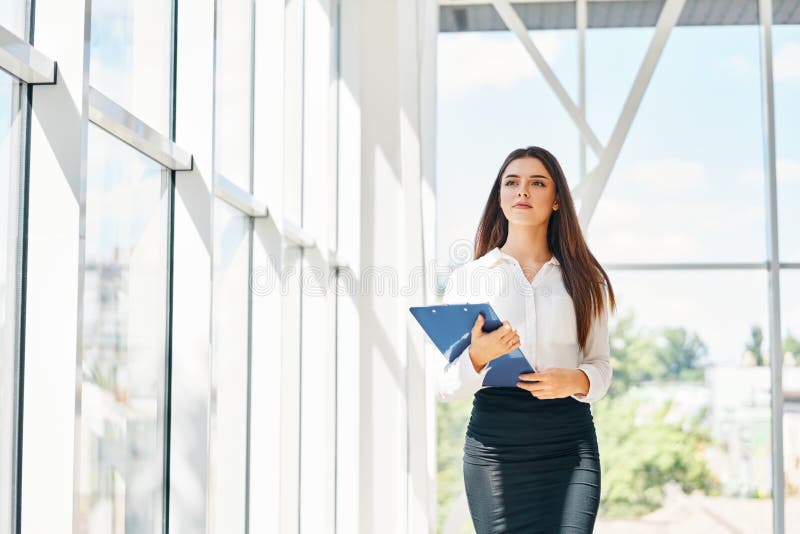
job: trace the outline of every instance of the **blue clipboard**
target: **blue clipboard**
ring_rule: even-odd
[[[481,311],[484,316],[483,332],[490,332],[500,327],[502,322],[488,302],[471,304],[446,304],[410,307],[409,310],[434,344],[450,362],[457,358],[471,342],[471,330],[478,315]],[[481,385],[493,387],[515,387],[519,379],[519,374],[535,372],[519,348],[515,349],[487,363],[489,369]]]

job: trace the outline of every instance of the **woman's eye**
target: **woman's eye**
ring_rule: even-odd
[[[544,187],[545,185],[545,183],[537,180],[538,181],[533,182],[534,184],[535,185]],[[515,184],[514,183],[514,180],[507,180],[505,183],[506,186]]]

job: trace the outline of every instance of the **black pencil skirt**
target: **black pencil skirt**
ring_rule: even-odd
[[[477,534],[498,533],[592,533],[599,505],[601,484],[600,461],[596,435],[590,405],[569,397],[554,399],[538,399],[522,388],[490,387],[476,391],[465,440],[463,462],[465,487],[471,516]]]

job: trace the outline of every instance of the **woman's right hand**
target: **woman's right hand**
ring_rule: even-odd
[[[517,332],[517,329],[512,327],[508,321],[503,321],[502,325],[496,329],[490,332],[484,332],[482,329],[484,322],[483,314],[479,313],[471,331],[471,341],[468,353],[477,372],[480,372],[487,363],[518,348],[520,344],[520,339]]]

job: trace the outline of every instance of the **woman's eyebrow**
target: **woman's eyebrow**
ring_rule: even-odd
[[[533,178],[539,178],[550,179],[549,177],[542,175],[537,174],[535,175],[531,175],[528,177]],[[511,178],[509,177],[519,178],[519,176],[515,174],[509,174],[504,177],[506,178]]]

